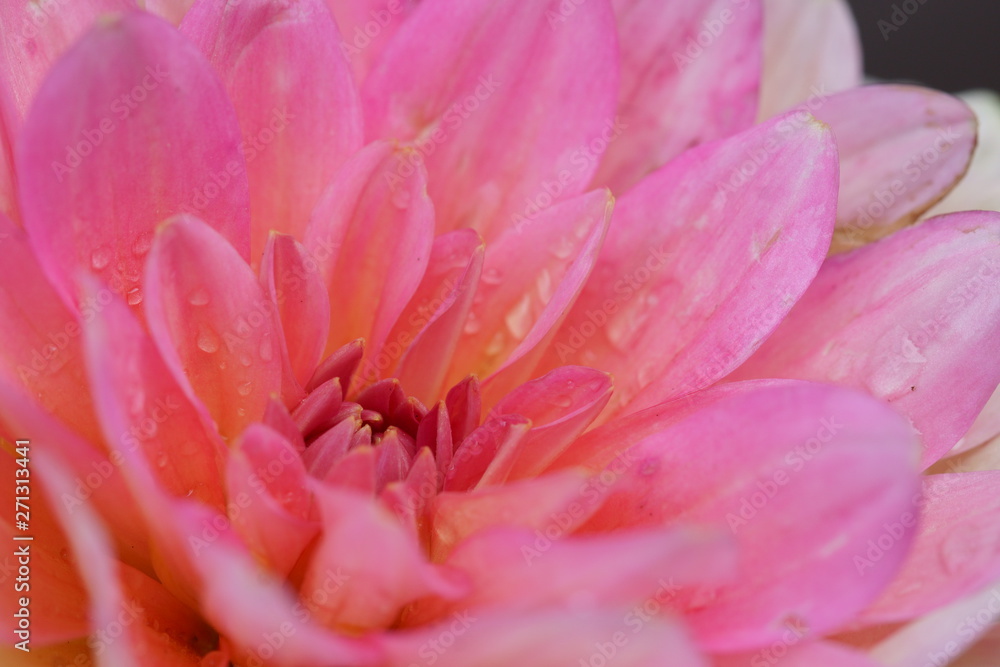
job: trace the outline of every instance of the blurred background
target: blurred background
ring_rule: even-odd
[[[870,76],[898,81],[918,82],[942,90],[953,92],[976,88],[990,88],[1000,93],[1000,0],[849,0],[860,30],[865,59],[865,72]]]

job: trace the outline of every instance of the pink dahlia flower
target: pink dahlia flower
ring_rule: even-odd
[[[995,436],[1000,430],[1000,398],[987,402],[1000,381],[1000,213],[960,209],[995,206],[996,146],[987,132],[966,187],[939,204],[947,214],[917,223],[967,171],[976,139],[976,116],[963,101],[927,89],[860,85],[857,38],[843,3],[817,0],[195,0],[56,0],[0,3],[0,424],[4,480],[22,506],[5,501],[4,664],[411,667],[739,666],[912,667],[990,655],[1000,603],[1000,507]]]

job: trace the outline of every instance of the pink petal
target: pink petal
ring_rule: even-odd
[[[136,604],[129,605],[124,596],[118,576],[115,554],[110,537],[94,511],[85,505],[71,509],[63,504],[62,497],[73,490],[73,482],[70,471],[60,464],[52,452],[40,451],[32,454],[42,479],[47,480],[42,489],[64,528],[77,561],[87,565],[80,569],[91,603],[89,618],[92,630],[107,632],[114,623],[119,630],[114,641],[103,642],[101,634],[95,635],[95,642],[102,652],[109,651],[102,659],[106,665],[132,664],[135,660],[134,629],[119,620],[122,612],[131,612],[130,621],[135,622]],[[32,545],[24,542],[30,551]],[[45,640],[36,636],[36,642]]]
[[[436,207],[438,232],[464,227],[476,228],[488,242],[517,221],[512,217],[582,192],[596,170],[596,160],[581,160],[581,153],[613,123],[618,81],[614,17],[608,0],[582,3],[568,11],[556,0],[527,3],[502,3],[480,0],[456,4],[447,0],[424,0],[401,27],[371,70],[362,90],[368,138],[389,137],[415,142],[427,165],[430,193]]]
[[[374,63],[403,23],[417,6],[419,0],[326,0],[327,5],[337,21],[343,41],[340,48],[353,70],[357,81],[363,81]]]
[[[0,328],[0,365],[27,392],[41,402],[45,409],[83,437],[95,442],[100,441],[100,430],[95,417],[79,338],[82,330],[80,318],[74,309],[67,307],[45,276],[29,245],[25,233],[0,213],[0,263],[6,272],[0,286],[0,320],[7,324]],[[80,306],[92,316],[98,304],[85,302]],[[110,293],[101,294],[102,300],[110,299]]]
[[[317,523],[311,520],[312,498],[306,487],[306,471],[298,454],[290,444],[279,434],[259,424],[252,424],[239,438],[227,462],[226,475],[229,519],[257,557],[279,575],[287,575],[318,531]]]
[[[459,444],[454,447],[454,453],[444,474],[443,488],[448,491],[467,491],[478,486],[488,472],[495,469],[500,452],[505,452],[499,463],[504,466],[503,472],[499,471],[495,475],[502,478],[510,464],[511,452],[519,450],[519,444],[527,435],[531,429],[532,424],[527,418],[516,414],[497,414],[487,420]]]
[[[499,606],[513,610],[527,610],[555,606],[570,607],[584,597],[589,605],[640,605],[649,598],[664,604],[685,585],[699,584],[718,585],[736,570],[736,551],[722,533],[676,530],[633,531],[611,535],[566,538],[549,543],[532,532],[507,529],[495,529],[481,533],[460,544],[448,557],[446,565],[462,572],[471,584],[471,592],[458,601],[431,600],[419,605],[404,617],[404,624],[409,626],[426,623],[463,609]]]
[[[911,552],[903,568],[877,601],[865,611],[860,620],[867,624],[878,624],[913,619],[978,591],[1000,576],[1000,502],[995,492],[1000,482],[1000,470],[939,475],[928,475],[923,478],[922,510],[917,528],[915,515],[903,515],[885,526],[885,538],[871,546],[866,559],[881,558],[886,542],[895,542],[903,532],[912,532],[917,536]]]
[[[179,25],[186,13],[194,3],[194,0],[143,0],[144,5],[146,10],[161,16],[175,25]]]
[[[128,501],[131,493],[117,470],[127,449],[114,450],[109,456],[67,428],[24,392],[23,388],[4,372],[0,370],[0,421],[6,430],[19,434],[30,434],[30,440],[47,443],[60,462],[74,477],[74,490],[59,499],[69,510],[92,505],[111,531],[124,561],[141,568],[149,568],[149,550],[142,520],[134,504]]]
[[[307,234],[306,246],[322,267],[327,289],[339,306],[331,315],[330,337],[327,347],[329,353],[357,338],[366,338],[369,352],[378,350],[414,292],[428,264],[434,226],[434,208],[427,194],[424,170],[415,151],[381,142],[366,147],[347,163],[325,193],[314,211]],[[411,157],[417,165],[405,162],[406,172],[400,166]]]
[[[972,111],[960,99],[928,89],[911,86],[886,85],[859,88],[830,96],[812,113],[832,127],[841,155],[841,179],[837,227],[834,233],[832,252],[847,250],[883,237],[914,222],[920,215],[941,198],[963,177],[976,143],[976,121]]]
[[[135,8],[135,2],[128,0],[80,0],[63,4],[7,2],[0,4],[0,32],[5,36],[0,42],[0,91],[0,125],[6,124],[13,136],[19,128],[43,80],[56,61],[105,13],[124,12]]]
[[[760,351],[735,373],[733,378],[788,377],[831,382],[863,389],[888,402],[909,418],[924,443],[923,466],[930,465],[953,447],[970,426],[1000,381],[1000,365],[981,351],[990,349],[1000,334],[1000,253],[1000,213],[964,213],[939,217],[897,233],[881,241],[827,261],[806,294]]]
[[[618,203],[611,228],[594,272],[543,361],[542,369],[571,364],[599,367],[615,376],[616,391],[608,410],[636,410],[707,386],[722,378],[756,349],[808,285],[826,254],[835,214],[838,157],[827,127],[789,115],[754,128],[738,136],[691,150],[644,180]]]
[[[785,629],[781,640],[752,653],[715,657],[712,663],[714,667],[759,667],[763,665],[779,667],[883,667],[880,663],[860,652],[833,642],[808,642],[804,639],[805,628],[789,624]]]
[[[426,561],[419,545],[392,516],[371,499],[357,494],[325,487],[317,487],[317,499],[322,517],[323,532],[306,574],[301,593],[307,599],[320,597],[312,594],[323,588],[325,580],[334,575],[339,576],[339,583],[314,610],[318,620],[325,625],[362,630],[388,627],[406,604],[426,595],[454,596],[461,590],[439,570]]]
[[[991,396],[962,440],[953,451],[966,451],[983,444],[1000,434],[1000,387],[998,387]]]
[[[347,455],[333,464],[325,475],[323,479],[330,488],[341,488],[367,494],[374,495],[376,490],[376,453],[371,444],[371,430],[366,426],[355,432]]]
[[[496,487],[488,487],[468,492],[449,492],[438,495],[432,504],[433,526],[431,555],[435,561],[440,561],[457,544],[468,537],[487,528],[503,526],[524,528],[547,532],[546,538],[550,540],[563,535],[579,526],[596,510],[603,499],[592,492],[593,486],[583,474],[576,470],[557,473]]]
[[[508,480],[537,476],[568,447],[573,443],[605,407],[612,394],[612,381],[609,375],[586,367],[564,367],[555,370],[514,390],[498,403],[487,418],[486,424],[505,415],[520,415],[531,421],[531,430],[522,438],[506,443],[501,447],[478,485],[499,484]]]
[[[328,336],[330,315],[330,301],[319,271],[319,266],[300,243],[289,236],[275,234],[269,238],[261,265],[262,286],[266,295],[270,297],[277,310],[281,338],[288,355],[288,362],[295,381],[300,386],[306,385],[316,369],[326,345]]]
[[[146,269],[146,316],[152,335],[169,367],[184,373],[189,384],[185,389],[201,399],[218,425],[219,433],[228,438],[235,436],[248,424],[260,418],[270,397],[280,387],[281,361],[273,306],[263,293],[248,265],[223,238],[198,219],[188,216],[177,216],[159,230]]]
[[[547,610],[527,614],[496,611],[486,613],[460,612],[438,624],[405,632],[387,633],[382,642],[394,665],[410,665],[433,661],[436,667],[508,667],[514,665],[537,667],[560,667],[613,664],[617,667],[651,667],[656,664],[674,667],[706,667],[706,663],[677,624],[660,618],[643,619],[629,616],[630,611],[614,608]]]
[[[857,86],[862,82],[862,51],[857,27],[847,0],[764,0],[764,72],[762,76],[760,118],[766,118],[806,101],[815,101],[829,94]]]
[[[357,93],[348,64],[341,53],[339,32],[323,0],[300,0],[292,4],[258,0],[230,4],[200,0],[186,14],[180,30],[198,46],[219,73],[236,108],[243,137],[251,196],[252,258],[257,261],[272,229],[301,239],[313,208],[338,167],[362,145],[361,111]]]
[[[904,626],[876,645],[870,652],[871,657],[886,667],[925,667],[929,664],[952,665],[952,660],[975,643],[977,639],[988,632],[1000,619],[1000,581],[996,581],[989,588],[925,615]]]
[[[1000,176],[1000,98],[995,91],[975,90],[960,95],[961,99],[974,111],[978,124],[977,144],[968,171],[950,193],[940,202],[932,208],[930,214],[934,215],[967,210],[1000,210],[1000,198],[992,186]]]
[[[906,556],[913,535],[908,533],[860,578],[855,558],[884,533],[883,523],[895,521],[905,512],[915,513],[919,494],[915,440],[906,422],[885,405],[862,394],[830,386],[796,382],[764,381],[721,390],[721,397],[670,426],[645,437],[644,421],[657,420],[670,406],[661,406],[618,421],[617,429],[637,432],[636,442],[600,475],[603,504],[584,529],[606,531],[627,527],[663,525],[674,521],[728,525],[740,548],[740,567],[734,582],[701,596],[679,596],[675,606],[683,609],[702,647],[721,652],[746,650],[780,640],[786,620],[805,625],[811,638],[838,628],[871,602],[891,579]]]
[[[489,378],[489,394],[494,402],[530,377],[532,368],[589,275],[597,256],[610,220],[613,199],[607,190],[590,193],[550,207],[522,225],[509,229],[487,248],[481,280],[461,338],[453,355],[446,385],[455,384],[470,374]]]
[[[117,292],[127,295],[130,305],[137,307],[144,297],[141,272],[156,226],[173,214],[195,211],[245,258],[249,257],[248,193],[236,118],[223,88],[201,55],[167,23],[142,11],[102,21],[51,70],[24,125],[16,156],[23,224],[43,266],[65,296],[73,294],[74,275],[82,269],[97,274]]]
[[[385,376],[399,358],[395,375],[410,394],[428,404],[437,399],[442,391],[449,362],[452,358],[473,303],[482,272],[485,246],[475,230],[463,229],[441,235],[435,239],[426,273],[406,308],[398,319],[381,352],[368,362],[362,376],[370,380]]]
[[[221,471],[227,453],[222,441],[214,431],[208,411],[201,403],[191,399],[182,388],[184,378],[175,378],[151,339],[121,299],[113,298],[84,327],[84,339],[89,371],[98,414],[105,432],[112,448],[112,455],[120,458],[122,449],[141,452],[165,491],[179,497],[190,496],[218,509],[226,504]],[[97,303],[102,293],[91,279],[91,285],[85,297]]]
[[[591,145],[608,145],[594,182],[621,193],[689,147],[708,141],[719,139],[749,127],[756,119],[762,55],[762,0],[691,2],[687,0],[614,0],[622,62],[622,80],[616,124]],[[589,150],[584,156],[597,160]]]

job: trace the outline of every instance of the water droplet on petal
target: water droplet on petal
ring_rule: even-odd
[[[565,259],[570,257],[574,249],[574,244],[573,240],[567,237],[562,237],[551,251],[554,256],[559,259]]]
[[[260,342],[259,353],[260,357],[264,362],[270,361],[273,357],[273,347],[269,338],[265,338]]]
[[[500,283],[502,279],[502,274],[497,268],[488,268],[482,274],[481,279],[483,283],[490,285],[495,285]]]
[[[206,325],[202,325],[199,331],[197,342],[198,348],[204,352],[211,354],[219,350],[220,341],[218,336],[212,329]]]
[[[237,409],[237,415],[241,417],[245,417],[246,415],[246,410],[242,407]]]
[[[463,331],[466,335],[473,335],[479,332],[481,328],[481,323],[474,315],[470,313],[465,323]]]
[[[152,233],[147,232],[138,235],[133,244],[132,249],[133,252],[136,257],[142,257],[148,253],[152,244]]]
[[[168,456],[164,453],[162,453],[157,456],[156,465],[161,468],[165,468],[168,464]]]
[[[245,352],[241,352],[239,356],[239,361],[241,365],[245,367],[249,367],[252,362],[251,358],[249,354]]]
[[[240,384],[237,388],[237,390],[240,396],[247,396],[251,393],[252,387],[252,382],[247,381]]]
[[[507,314],[505,318],[505,323],[512,336],[518,341],[523,340],[530,330],[533,323],[534,323],[531,311],[532,301],[530,296],[526,294]]]
[[[210,295],[207,289],[200,287],[192,291],[188,296],[188,300],[191,305],[196,306],[202,306],[208,304],[210,300]]]
[[[99,271],[104,269],[110,264],[112,257],[112,250],[106,246],[102,246],[93,251],[91,259],[93,269]]]
[[[141,289],[137,287],[135,287],[128,291],[126,297],[127,301],[130,306],[136,306],[142,303],[143,299],[143,295]]]

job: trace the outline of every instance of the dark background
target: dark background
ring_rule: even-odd
[[[860,30],[864,51],[866,73],[874,77],[923,83],[931,87],[951,92],[984,87],[1000,91],[1000,0],[849,0]],[[892,18],[895,6],[901,10],[896,16],[899,29],[890,31],[882,21],[897,28]]]

